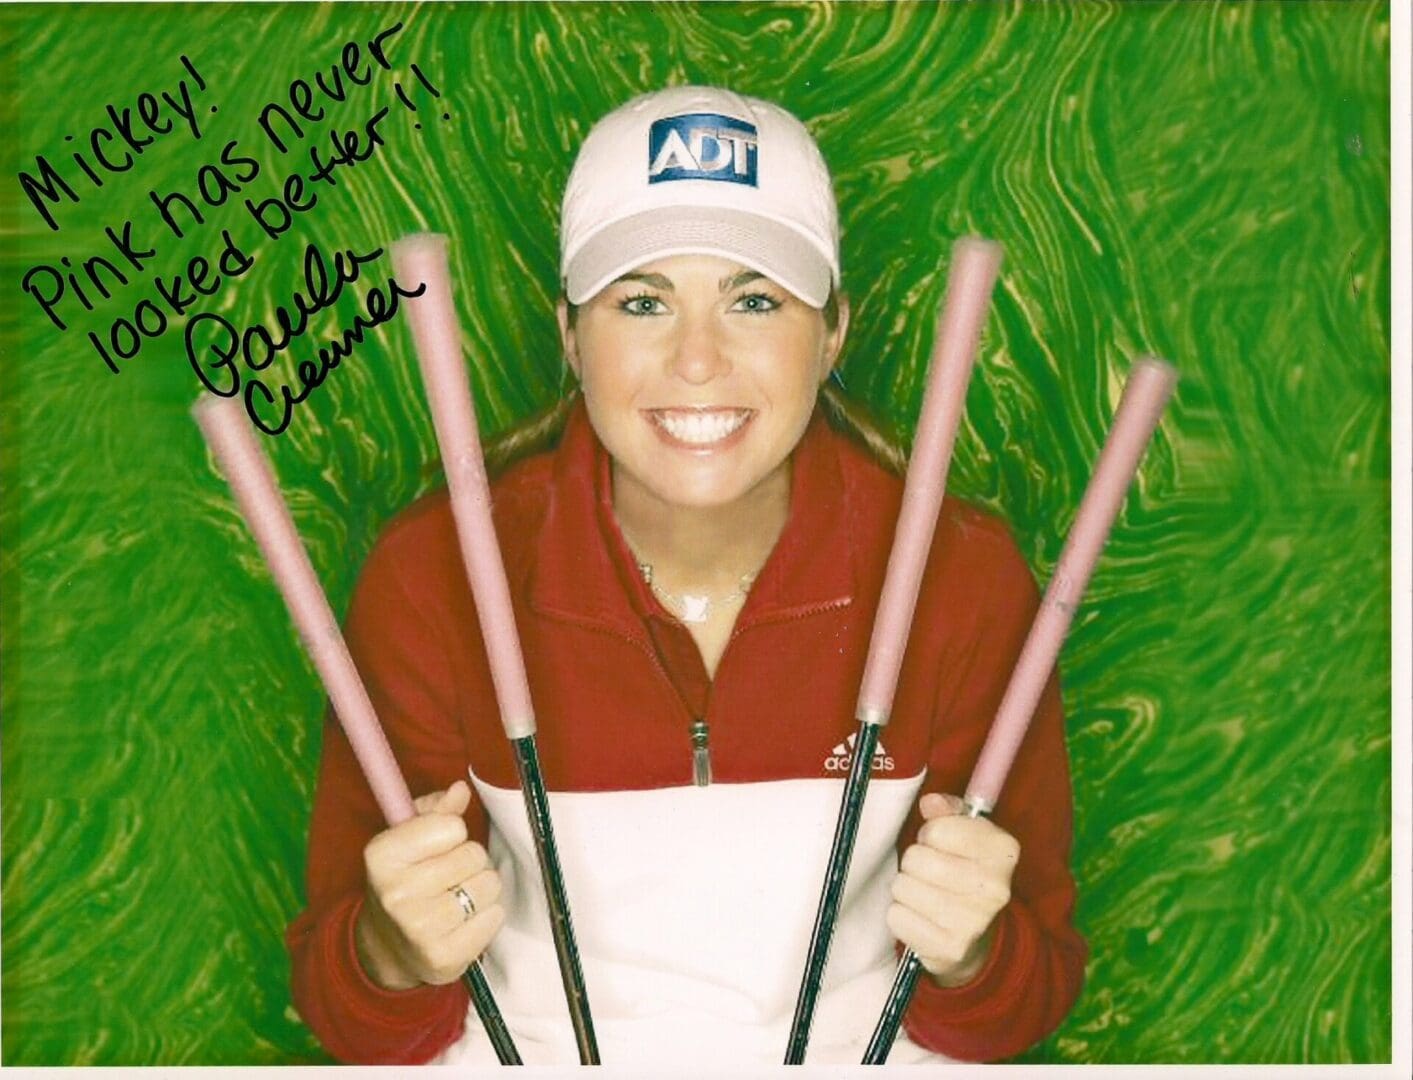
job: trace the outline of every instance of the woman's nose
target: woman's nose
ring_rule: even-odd
[[[694,384],[704,384],[729,372],[730,364],[725,351],[720,329],[710,314],[687,313],[679,316],[678,332],[675,338],[672,359],[673,372],[685,381]]]

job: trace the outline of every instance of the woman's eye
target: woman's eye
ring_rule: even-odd
[[[752,293],[739,298],[733,307],[737,310],[752,313],[762,313],[775,310],[780,307],[780,302],[765,293]]]
[[[631,315],[638,316],[654,315],[663,313],[666,309],[662,301],[654,296],[643,294],[627,298],[621,305],[622,310]]]

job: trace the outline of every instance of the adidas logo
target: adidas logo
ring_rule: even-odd
[[[825,772],[847,772],[851,767],[857,732],[850,735],[846,741],[838,744],[824,761]],[[877,772],[895,771],[895,761],[893,757],[888,755],[880,739],[875,748],[871,770]]]

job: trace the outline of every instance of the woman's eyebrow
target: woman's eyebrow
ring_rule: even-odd
[[[750,269],[741,271],[731,277],[720,279],[719,286],[721,292],[727,292],[747,283],[765,277],[762,273]]]
[[[640,282],[665,291],[673,291],[674,287],[670,279],[663,275],[654,273],[645,274],[641,273],[630,272],[620,276],[616,281],[633,281]]]

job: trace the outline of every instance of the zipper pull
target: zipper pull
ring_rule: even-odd
[[[711,767],[708,743],[708,723],[704,720],[695,720],[691,726],[691,738],[693,750],[693,777],[695,786],[708,786],[711,782]]]

